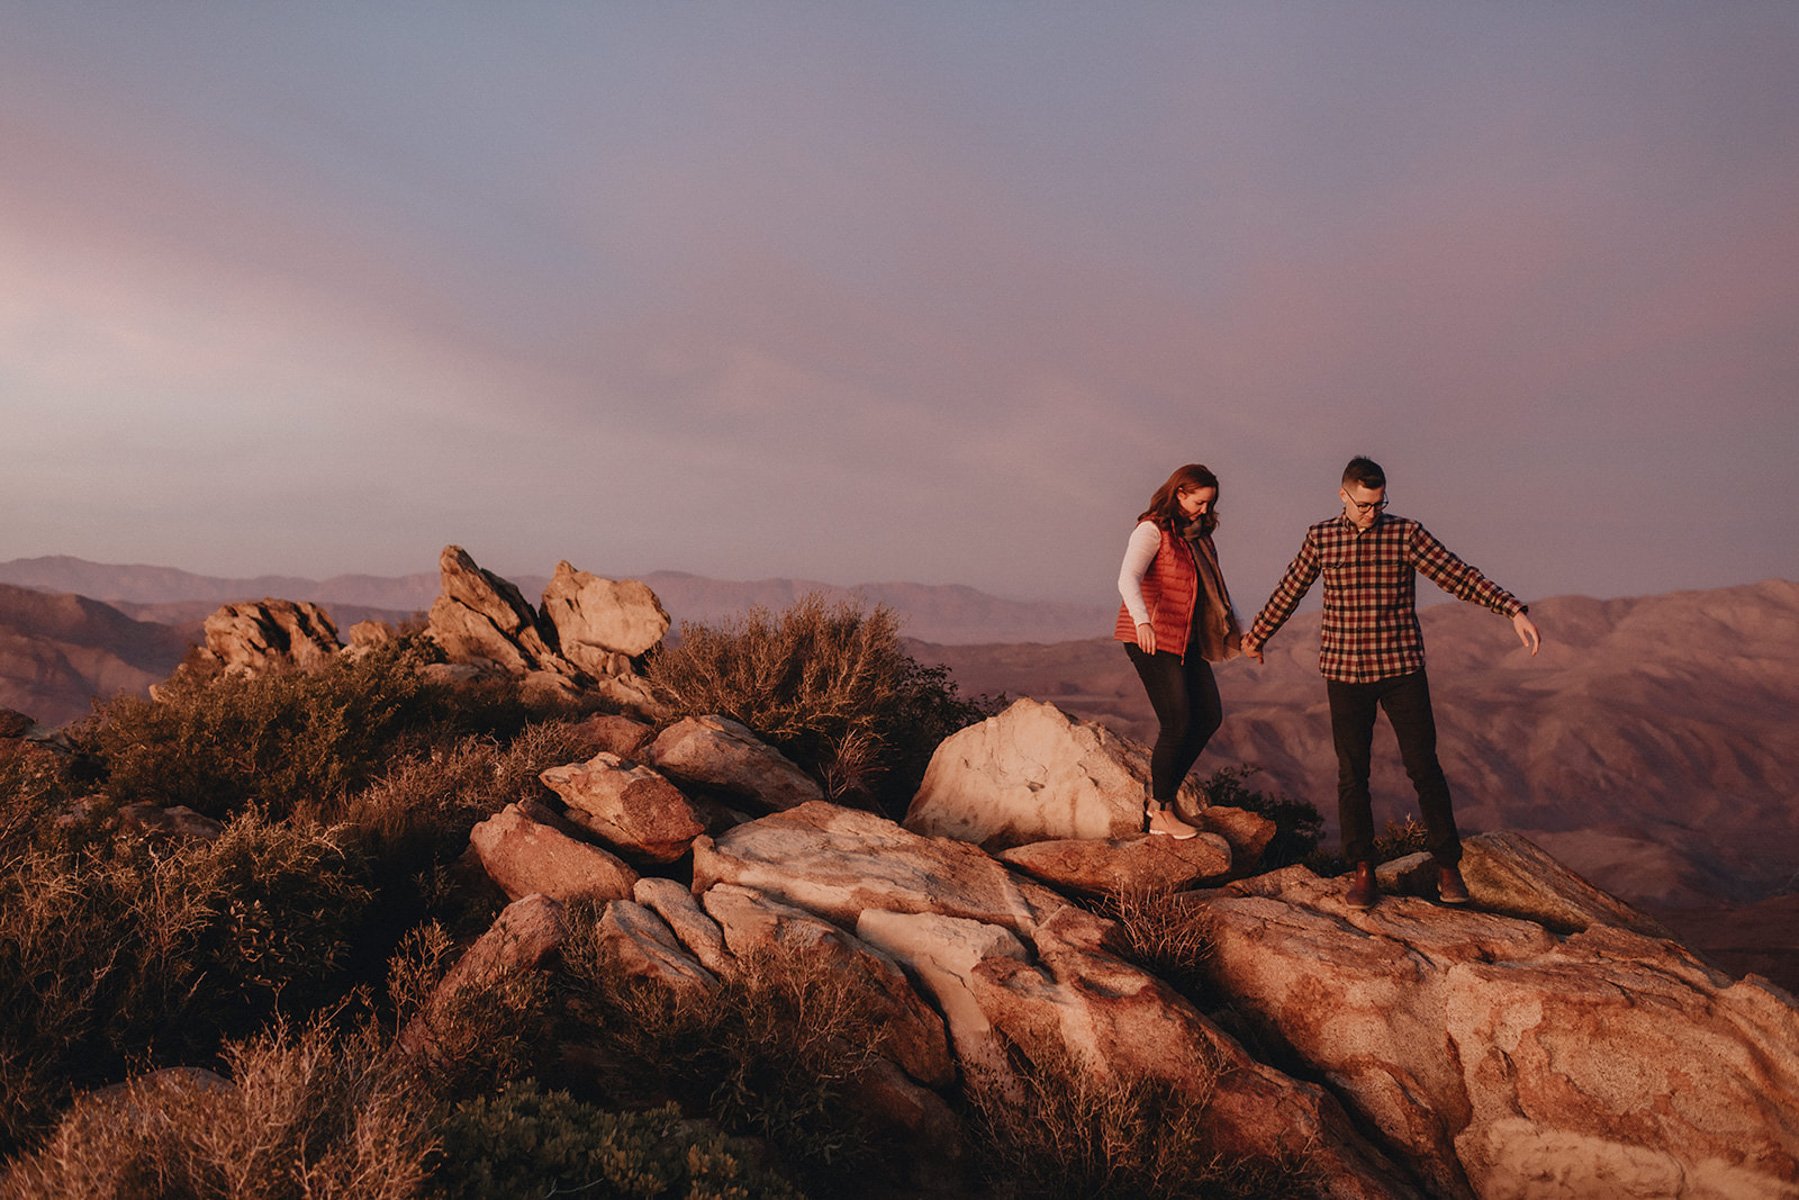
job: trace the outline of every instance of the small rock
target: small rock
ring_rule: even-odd
[[[998,859],[1051,886],[1094,896],[1120,892],[1170,892],[1226,876],[1232,868],[1231,848],[1222,836],[1202,832],[1191,839],[1179,840],[1159,835],[1102,840],[1059,840],[1028,843],[997,853]]]
[[[447,1021],[454,1021],[462,996],[488,987],[506,976],[537,969],[564,944],[567,934],[563,903],[538,893],[515,899],[457,961],[400,1035],[399,1045],[405,1052],[417,1052],[438,1043]]]
[[[687,852],[694,838],[705,831],[700,817],[681,791],[651,767],[630,765],[613,753],[602,751],[586,762],[548,768],[539,775],[542,782],[557,792],[569,808],[569,818],[616,847],[656,864],[674,861]]]
[[[751,800],[770,810],[783,810],[824,798],[819,785],[780,753],[756,737],[746,726],[728,718],[712,715],[684,719],[664,730],[644,751],[644,755],[655,767],[677,780],[697,784]]]
[[[513,803],[474,827],[469,839],[489,877],[514,899],[535,892],[563,901],[579,898],[618,899],[630,897],[638,876],[630,867],[603,849],[572,839],[552,827],[532,821]]]

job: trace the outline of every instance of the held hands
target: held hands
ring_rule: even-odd
[[[1541,641],[1539,630],[1524,612],[1519,612],[1511,618],[1513,626],[1522,643],[1533,657],[1538,653]]]
[[[1249,633],[1244,633],[1240,640],[1240,648],[1244,654],[1258,663],[1263,663],[1264,659],[1261,645],[1253,640]]]
[[[1156,651],[1156,640],[1153,627],[1148,623],[1138,623],[1136,627],[1136,642],[1138,647],[1144,654],[1153,655]]]

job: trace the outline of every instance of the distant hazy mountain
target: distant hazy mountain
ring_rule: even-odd
[[[1769,581],[1750,586],[1604,601],[1569,596],[1532,603],[1545,643],[1536,659],[1522,652],[1507,621],[1465,604],[1436,605],[1421,612],[1443,761],[1464,830],[1508,828],[1525,832],[1603,885],[1635,899],[1662,903],[1759,896],[1799,889],[1799,583]],[[1316,668],[1319,616],[1295,617],[1272,643],[1265,666],[1238,659],[1218,669],[1226,722],[1197,769],[1256,761],[1273,787],[1312,802],[1335,823],[1335,772],[1324,687]],[[1154,717],[1119,644],[1102,638],[1052,645],[920,646],[919,656],[949,665],[964,691],[1035,696],[1148,741],[1154,738]],[[1377,821],[1417,811],[1385,720],[1376,733]]]
[[[859,598],[891,606],[901,615],[907,635],[938,643],[1058,641],[1090,636],[1109,628],[1112,610],[1104,606],[1010,600],[958,585],[871,583],[849,588],[806,580],[723,581],[679,572],[655,572],[642,576],[674,619],[710,622],[741,614],[756,604],[777,611],[810,591],[835,599]],[[440,587],[437,571],[398,577],[343,575],[320,581],[281,576],[226,580],[157,566],[101,564],[66,556],[17,559],[0,565],[0,583],[58,593],[74,593],[112,603],[141,606],[133,611],[155,619],[198,620],[220,603],[269,597],[315,601],[327,607],[341,629],[368,615],[391,617],[429,608]],[[510,578],[528,598],[537,599],[548,582],[548,576],[523,575]]]
[[[143,691],[168,676],[198,635],[198,629],[137,621],[107,605],[75,595],[56,595],[0,584],[0,706],[27,713],[46,726],[59,725],[87,714],[92,697]]]

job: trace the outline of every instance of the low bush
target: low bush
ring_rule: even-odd
[[[636,1197],[675,1200],[747,1200],[751,1197],[798,1200],[800,1192],[758,1164],[754,1144],[727,1137],[706,1123],[683,1119],[676,1104],[638,1112],[609,1112],[559,1091],[546,1092],[533,1082],[510,1085],[495,1096],[475,1098],[457,1105],[443,1126],[443,1153],[433,1184],[444,1200],[529,1200],[565,1194],[608,1200]]]
[[[1409,813],[1403,821],[1387,821],[1373,843],[1375,863],[1383,863],[1428,850],[1428,829]],[[1323,876],[1336,876],[1349,871],[1353,865],[1339,852],[1314,852],[1305,859],[1305,864],[1316,873]]]
[[[1231,1159],[1216,1149],[1207,1118],[1215,1079],[1188,1081],[1178,1087],[1166,1080],[1100,1074],[1083,1068],[1064,1053],[1034,1063],[1014,1054],[1014,1088],[975,1078],[967,1089],[982,1147],[981,1166],[995,1195],[1023,1200],[1250,1200],[1277,1195],[1294,1200],[1318,1194],[1293,1164]]]
[[[346,852],[334,830],[293,822],[272,822],[254,808],[232,819],[216,842],[164,847],[144,838],[121,836],[69,851],[35,848],[14,855],[0,872],[0,1011],[9,1015],[0,1025],[0,1154],[12,1150],[65,1104],[70,1089],[118,1078],[129,1061],[211,1053],[223,1038],[256,1029],[280,1001],[304,1009],[341,991],[343,954],[372,897],[360,861]]]
[[[744,723],[820,776],[834,799],[867,799],[893,811],[910,799],[936,746],[948,734],[991,713],[989,705],[961,698],[946,668],[921,664],[904,649],[895,612],[883,605],[869,610],[853,603],[830,604],[813,593],[778,615],[756,607],[741,619],[714,625],[683,622],[679,644],[664,647],[648,663],[649,678],[672,700],[677,715],[722,714]]]
[[[1210,1003],[1204,968],[1214,950],[1199,914],[1176,893],[1141,890],[1118,890],[1105,895],[1093,907],[1118,923],[1124,943],[1124,956],[1158,977],[1203,1010]]]
[[[891,1151],[849,1102],[879,1051],[883,1031],[856,1000],[851,983],[827,965],[801,955],[774,950],[739,957],[740,970],[708,994],[680,993],[614,973],[597,953],[590,922],[577,909],[576,928],[564,950],[564,967],[580,988],[570,1008],[584,1025],[577,1033],[610,1065],[605,1085],[615,1098],[634,1104],[674,1100],[689,1112],[705,1112],[730,1132],[767,1138],[782,1163],[809,1189],[835,1195],[853,1183],[857,1174]]]

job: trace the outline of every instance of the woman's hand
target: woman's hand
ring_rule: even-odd
[[[1143,653],[1153,655],[1156,651],[1156,639],[1153,627],[1150,623],[1138,623],[1136,627],[1136,638],[1137,646]]]

